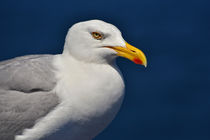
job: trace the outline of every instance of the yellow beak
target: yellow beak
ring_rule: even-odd
[[[134,62],[134,63],[144,65],[146,68],[147,64],[147,60],[145,54],[140,50],[131,45],[126,42],[126,47],[117,46],[113,47],[107,47],[110,48],[116,51],[118,56],[124,57]]]

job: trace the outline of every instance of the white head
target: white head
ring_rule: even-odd
[[[124,49],[128,49],[128,45],[123,38],[119,29],[113,25],[100,20],[88,20],[90,21],[80,22],[76,24],[75,24],[70,28],[66,37],[66,39],[63,53],[67,53],[69,54],[75,58],[81,61],[84,61],[92,63],[108,63],[114,59],[117,55],[122,56],[122,52],[121,54],[119,53],[123,51],[125,53]],[[119,46],[121,50],[119,52]],[[131,58],[126,57],[126,58],[131,59]]]

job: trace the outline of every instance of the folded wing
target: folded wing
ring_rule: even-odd
[[[54,74],[54,68],[52,64],[54,56],[52,55],[32,55],[28,56],[21,57],[1,62],[0,63],[0,136],[1,140],[13,140],[16,135],[21,134],[24,129],[33,127],[36,121],[50,112],[53,108],[57,106],[59,102],[57,97],[53,90],[56,84],[56,80]]]

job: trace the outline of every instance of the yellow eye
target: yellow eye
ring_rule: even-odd
[[[103,35],[97,32],[92,32],[92,35],[95,39],[100,40],[103,38]]]

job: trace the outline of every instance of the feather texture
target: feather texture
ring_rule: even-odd
[[[0,62],[0,136],[1,140],[14,140],[15,135],[21,134],[24,129],[33,127],[36,121],[47,114],[51,110],[59,103],[58,97],[56,95],[53,91],[53,89],[56,83],[54,78],[53,69],[54,69],[51,63],[54,57],[50,55],[32,55],[28,56],[20,57],[6,61]]]

